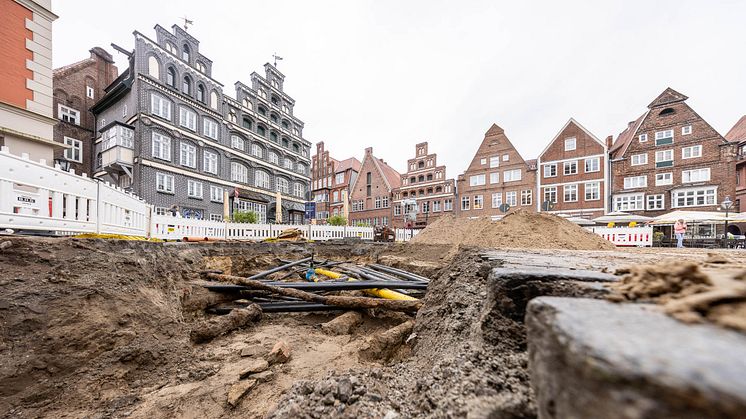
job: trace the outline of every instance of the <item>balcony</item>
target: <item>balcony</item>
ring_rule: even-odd
[[[100,164],[101,168],[114,177],[118,179],[121,175],[126,175],[132,178],[132,170],[134,159],[133,141],[134,133],[133,128],[116,123],[104,131],[102,135],[103,139],[100,157]]]

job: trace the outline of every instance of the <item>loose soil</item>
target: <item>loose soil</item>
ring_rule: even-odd
[[[412,243],[426,244],[459,245],[479,246],[485,248],[555,249],[582,250],[614,250],[615,246],[602,238],[563,218],[549,214],[528,212],[522,210],[508,214],[499,221],[492,221],[487,218],[457,218],[451,215],[439,217],[436,221],[429,225],[413,239]]]

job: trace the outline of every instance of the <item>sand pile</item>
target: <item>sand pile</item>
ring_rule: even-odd
[[[486,218],[472,219],[443,216],[428,226],[413,239],[412,243],[432,244],[468,245],[489,248],[515,248],[593,250],[610,250],[616,248],[613,244],[573,223],[562,218],[549,214],[533,213],[525,211],[517,211],[507,215],[500,221],[492,221]]]

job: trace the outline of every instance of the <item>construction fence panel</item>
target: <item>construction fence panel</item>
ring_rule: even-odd
[[[420,229],[397,229],[395,230],[396,236],[396,241],[403,241],[405,242],[410,240],[415,236],[422,230]]]
[[[180,240],[187,237],[191,238],[210,239],[226,239],[226,223],[218,221],[213,221],[176,217],[168,215],[151,215],[151,237],[167,240]]]
[[[363,240],[374,240],[374,231],[373,227],[349,226],[345,227],[345,237],[359,238]]]
[[[152,207],[139,197],[118,187],[98,181],[98,232],[106,234],[117,234],[147,237],[150,226]]]
[[[588,230],[600,236],[618,246],[652,247],[653,241],[653,227],[650,226],[646,227],[587,227]]]

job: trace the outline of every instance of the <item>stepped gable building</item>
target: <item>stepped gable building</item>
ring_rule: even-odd
[[[390,225],[392,218],[392,192],[401,186],[401,175],[384,161],[374,156],[372,147],[367,147],[363,158],[359,174],[351,186],[350,201],[350,212],[349,221],[350,225]]]
[[[729,131],[724,138],[731,143],[737,144],[736,182],[735,203],[734,208],[740,212],[746,211],[746,114],[739,119],[739,120]]]
[[[408,171],[401,175],[401,186],[393,191],[394,196],[393,203],[393,225],[398,228],[405,228],[407,224],[404,219],[404,214],[409,212],[409,208],[403,208],[402,204],[403,200],[416,200],[418,208],[417,219],[412,227],[423,227],[443,214],[453,213],[453,207],[455,199],[455,187],[454,180],[446,178],[446,166],[438,166],[437,161],[437,154],[428,152],[428,142],[423,142],[415,145],[415,157],[407,161]]]
[[[92,174],[93,141],[95,136],[95,118],[90,109],[105,93],[104,89],[108,86],[117,78],[118,72],[111,55],[99,46],[90,50],[90,57],[69,65],[53,70],[53,108],[59,121],[54,128],[54,141],[68,146],[68,148],[55,150],[55,159],[65,159],[77,173]]]
[[[55,150],[63,146],[53,140],[53,128],[58,122],[54,117],[52,87],[52,47],[53,41],[52,22],[58,18],[51,10],[51,0],[0,0],[0,9],[2,13],[0,28],[0,145],[8,148],[10,153],[17,155],[28,154],[30,159],[34,161],[45,160],[47,165],[52,166]]]
[[[178,205],[183,216],[200,219],[220,220],[232,211],[255,211],[262,222],[302,223],[310,184],[310,143],[302,137],[303,122],[294,115],[295,101],[284,90],[285,76],[272,64],[264,64],[264,75],[252,73],[248,84],[235,82],[235,98],[223,94],[223,85],[212,77],[213,62],[200,52],[200,41],[175,24],[170,31],[156,24],[155,40],[135,30],[135,49],[129,53],[129,67],[106,89],[104,97],[91,109],[97,118],[98,135],[95,143],[94,170],[96,176],[131,190],[155,206],[157,212],[164,212],[172,205]]]
[[[571,215],[590,219],[603,215],[608,207],[608,185],[606,181],[608,148],[606,143],[600,140],[575,120],[571,118],[541,153],[538,159],[539,170],[537,176],[538,183],[536,205],[538,210]]]
[[[349,220],[349,201],[350,187],[355,180],[361,168],[361,162],[353,157],[340,161],[330,157],[329,152],[325,148],[324,142],[318,142],[316,153],[312,158],[312,175],[311,180],[313,200],[316,204],[316,218],[318,223],[323,224],[331,216],[341,215]]]
[[[736,177],[735,171],[736,145],[725,139],[686,103],[688,97],[668,87],[648,106],[648,110],[636,120],[629,123],[627,129],[620,134],[611,148],[611,173],[612,211],[624,211],[653,216],[680,209],[704,211],[716,211],[726,195],[734,200]]]
[[[504,204],[508,204],[509,208],[508,212],[520,209],[531,211],[536,211],[535,198],[537,160],[524,160],[500,127],[494,123],[488,130],[473,159],[464,173],[458,177],[457,185],[458,193],[457,213],[465,217],[497,216],[505,214],[499,208]]]

